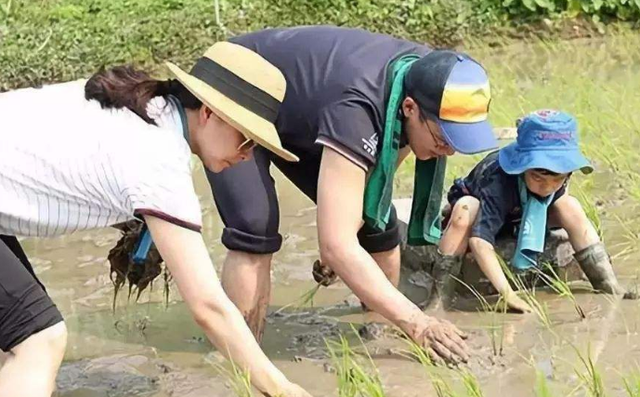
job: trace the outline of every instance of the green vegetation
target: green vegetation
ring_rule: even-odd
[[[327,347],[337,372],[338,384],[338,393],[339,397],[384,397],[385,393],[378,373],[374,363],[365,346],[359,336],[358,339],[364,349],[366,360],[362,360],[355,352],[350,345],[346,337],[341,335],[338,341],[327,341]]]
[[[0,91],[52,82],[65,81],[88,76],[104,65],[131,63],[162,73],[163,61],[170,60],[187,67],[211,43],[229,36],[263,28],[312,24],[333,24],[343,26],[360,27],[436,45],[449,45],[477,38],[495,40],[499,37],[520,36],[526,32],[536,35],[557,32],[561,35],[567,20],[571,34],[575,36],[574,21],[581,26],[580,31],[589,34],[591,24],[601,29],[601,22],[635,20],[640,16],[639,0],[383,0],[219,0],[219,14],[213,0],[0,0]],[[585,25],[584,17],[591,21]]]
[[[544,263],[542,271],[539,272],[539,276],[545,284],[561,297],[567,298],[572,304],[580,319],[585,319],[586,315],[584,311],[577,301],[577,300],[566,280],[562,280],[550,263]]]
[[[218,372],[227,379],[234,393],[238,397],[253,397],[254,395],[250,379],[249,373],[245,370],[237,366],[233,361],[229,361],[230,368],[226,368],[224,365],[219,364],[215,366]]]

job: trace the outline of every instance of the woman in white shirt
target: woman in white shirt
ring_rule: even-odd
[[[51,396],[66,344],[66,329],[61,315],[38,280],[15,236],[54,236],[92,228],[105,227],[136,218],[145,222],[188,307],[213,344],[237,364],[247,370],[254,385],[266,395],[309,396],[304,390],[289,381],[264,355],[245,323],[243,317],[223,292],[201,235],[201,212],[191,177],[190,153],[198,155],[208,169],[217,172],[251,157],[254,145],[261,145],[287,160],[296,161],[296,157],[283,148],[273,125],[285,92],[285,79],[277,69],[254,52],[230,43],[223,42],[213,45],[187,74],[172,63],[167,65],[177,80],[159,81],[129,67],[119,67],[99,72],[88,80],[53,85],[38,89],[22,89],[0,95],[0,348],[10,355],[0,371],[0,396],[40,397]]]

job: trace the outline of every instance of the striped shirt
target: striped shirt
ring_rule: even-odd
[[[97,101],[88,101],[83,97],[86,80],[48,86],[38,89],[23,89],[0,94],[0,234],[27,236],[55,236],[81,230],[108,226],[148,214],[153,215],[194,230],[201,228],[201,214],[199,202],[193,186],[190,163],[191,151],[183,136],[179,112],[159,96],[149,102],[147,112],[158,126],[150,125],[128,109],[102,109]]]

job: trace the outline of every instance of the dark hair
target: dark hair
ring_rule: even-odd
[[[531,170],[539,173],[543,175],[556,176],[562,175],[562,173],[558,173],[547,169],[541,168],[535,168]],[[568,173],[567,175],[568,177],[571,176],[572,173]]]
[[[85,85],[85,99],[90,100],[97,100],[103,108],[127,108],[150,124],[155,124],[146,111],[148,101],[157,96],[174,95],[186,109],[199,109],[203,104],[177,80],[157,80],[150,77],[147,73],[135,69],[131,66],[118,66],[110,69],[103,68],[92,76]]]

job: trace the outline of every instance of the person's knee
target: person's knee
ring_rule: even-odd
[[[470,229],[475,221],[479,207],[479,200],[471,196],[465,196],[456,203],[453,209],[449,223],[451,228],[461,231],[465,231]]]
[[[247,265],[258,268],[267,267],[271,266],[270,265],[273,254],[269,253],[262,253],[258,254],[244,251],[230,250],[227,255],[227,259],[224,265],[229,265],[231,266],[239,264]]]
[[[555,220],[562,228],[569,229],[575,226],[579,226],[588,221],[581,204],[577,198],[569,195],[565,195],[556,201],[553,206],[553,209],[556,215]]]
[[[277,232],[270,232],[271,227],[266,227],[265,223],[249,226],[246,222],[244,226],[234,227],[226,227],[223,232],[221,241],[226,248],[230,250],[243,252],[248,254],[269,255],[279,251],[282,245],[282,236]]]

